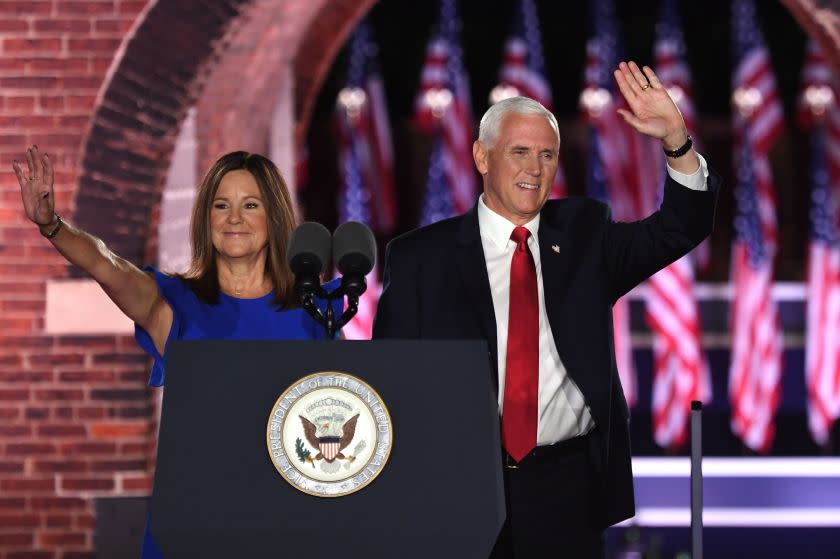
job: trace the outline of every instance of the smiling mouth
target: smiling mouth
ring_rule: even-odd
[[[516,184],[518,185],[517,186],[522,189],[534,191],[539,190],[539,185],[537,184],[521,182]]]

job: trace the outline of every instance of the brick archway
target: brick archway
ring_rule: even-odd
[[[247,6],[248,0],[227,0],[216,11],[195,3],[160,1],[148,4],[135,23],[133,33],[114,58],[105,85],[100,91],[81,152],[75,220],[81,227],[103,238],[119,254],[135,262],[142,256],[150,211],[156,200],[161,177],[161,168],[169,158],[175,133],[200,85],[202,71],[216,50],[224,49],[227,32],[240,21],[240,15]],[[102,220],[103,213],[110,215],[111,219]]]
[[[113,62],[107,81],[99,96],[81,152],[75,220],[83,228],[100,237],[117,253],[133,262],[142,262],[148,240],[154,236],[149,217],[157,203],[178,129],[190,105],[199,104],[199,167],[204,169],[221,153],[235,149],[264,150],[278,81],[283,78],[284,65],[292,70],[295,87],[295,138],[302,138],[317,91],[347,35],[375,0],[320,0],[304,4],[282,0],[228,0],[211,10],[206,6],[169,0],[157,0],[138,19],[132,36]],[[112,218],[103,221],[103,212]]]

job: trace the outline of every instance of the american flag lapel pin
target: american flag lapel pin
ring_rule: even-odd
[[[551,247],[554,252],[559,254],[560,250],[560,249],[559,245],[555,244]]]

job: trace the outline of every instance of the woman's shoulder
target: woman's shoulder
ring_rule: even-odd
[[[151,276],[156,283],[161,294],[170,304],[175,305],[185,299],[191,300],[196,298],[185,279],[181,275],[168,273],[152,266],[146,266],[142,269]]]
[[[143,271],[152,276],[156,282],[166,284],[172,284],[183,283],[183,280],[176,274],[168,273],[150,265],[145,265]]]

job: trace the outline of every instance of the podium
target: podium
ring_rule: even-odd
[[[165,558],[267,558],[316,556],[415,558],[444,557],[487,558],[505,518],[497,401],[492,391],[487,347],[484,341],[435,341],[379,340],[373,341],[187,341],[172,343],[168,351],[154,490],[150,503],[151,531]],[[266,430],[273,404],[288,387],[304,376],[325,371],[343,372],[362,379],[378,393],[390,412],[393,437],[390,457],[378,477],[364,489],[342,497],[326,498],[302,493],[280,476],[270,458],[266,442]]]

